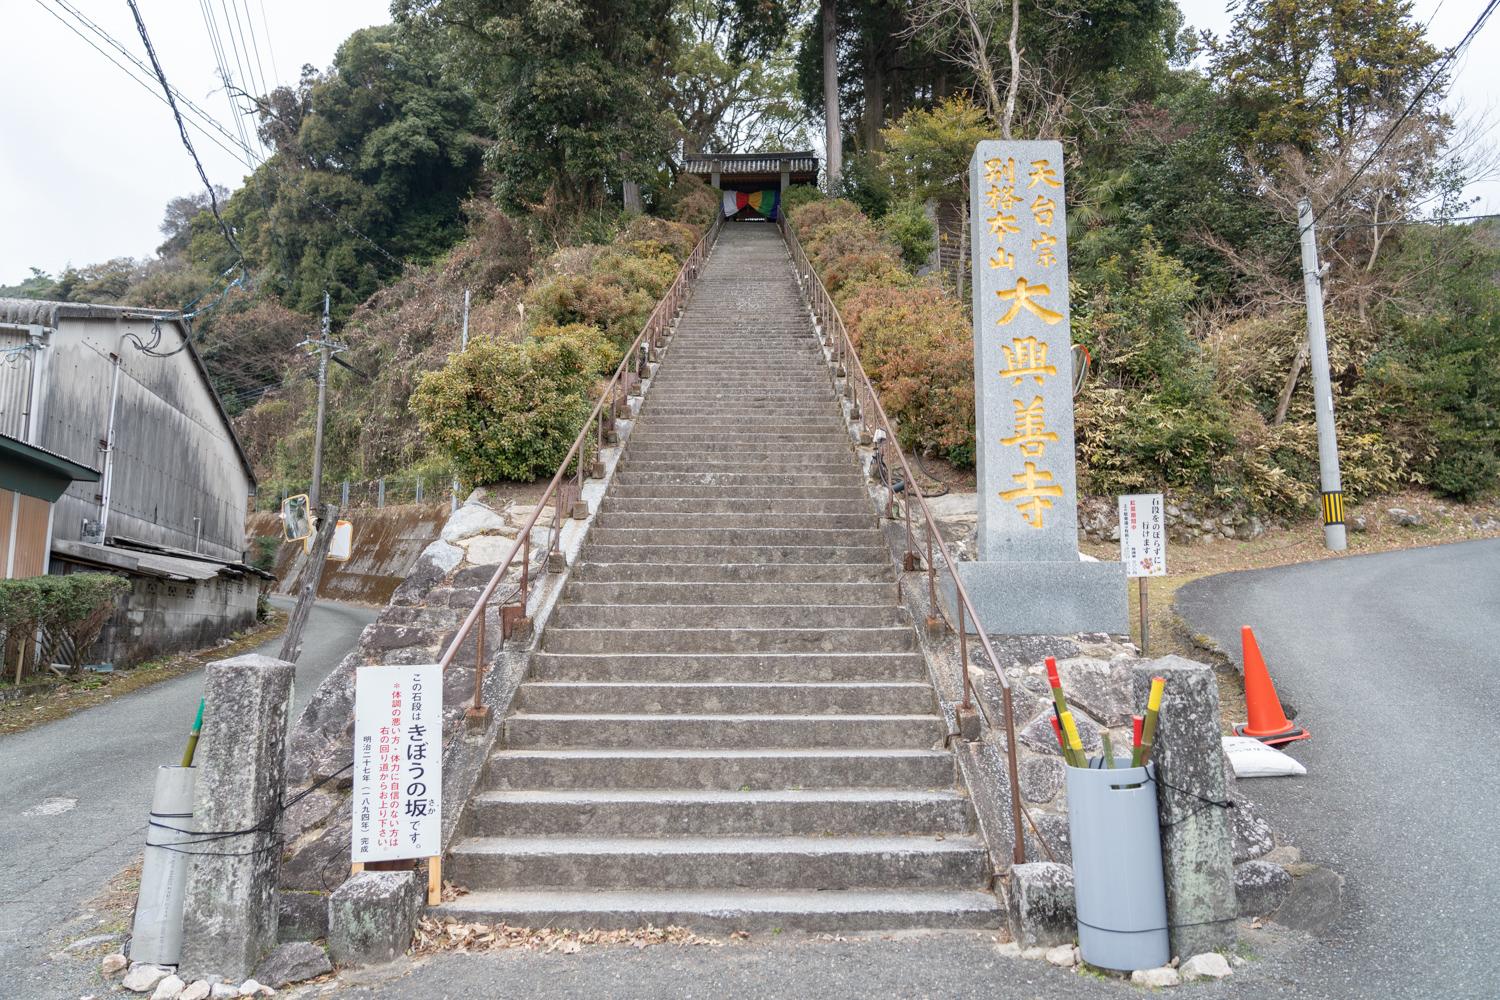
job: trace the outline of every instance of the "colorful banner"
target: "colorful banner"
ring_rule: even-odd
[[[779,190],[774,189],[753,192],[723,191],[723,213],[727,218],[748,207],[764,217],[774,220],[779,206]]]

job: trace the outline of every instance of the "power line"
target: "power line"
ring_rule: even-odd
[[[161,67],[135,0],[126,0],[134,17],[137,28],[152,66],[166,96],[169,106],[178,125],[180,137],[192,160],[209,196],[212,212],[229,244],[243,268],[243,252],[236,241],[230,228],[223,218],[219,208],[217,195],[193,146],[181,113],[178,108],[172,90]]]
[[[44,9],[144,87],[158,100],[166,103],[165,98],[156,89],[151,69],[119,40],[66,0],[51,0],[68,14],[128,60],[150,83],[131,73],[130,69],[114,59],[52,10],[41,0],[35,0]],[[221,122],[189,99],[174,86],[173,93],[179,105],[202,121],[189,119],[190,123],[209,139],[252,169],[256,164],[251,157],[236,149],[230,149],[217,140],[204,126],[209,126],[229,142],[239,145],[238,141]]]
[[[271,65],[274,82],[279,85],[280,81],[280,76],[275,57],[273,39],[273,35],[268,22],[264,0],[259,0],[259,6],[263,29],[267,37],[267,50]]]
[[[69,23],[58,12],[47,6],[44,0],[34,0],[41,8],[119,69],[156,99],[164,104],[168,103],[162,93],[157,90],[155,85],[135,75],[128,66],[118,61],[74,25]],[[190,122],[207,138],[227,153],[249,166],[254,166],[246,161],[243,153],[237,148],[225,145],[197,120]],[[232,143],[236,142],[214,119],[208,118]],[[141,70],[148,72],[142,63]]]
[[[1349,178],[1323,207],[1315,213],[1308,225],[1313,226],[1331,209],[1342,200],[1353,185],[1364,173],[1393,138],[1403,122],[1413,113],[1435,83],[1442,77],[1448,66],[1477,35],[1493,12],[1500,4],[1500,0],[1490,0],[1463,38],[1439,59],[1432,72],[1382,138]]]

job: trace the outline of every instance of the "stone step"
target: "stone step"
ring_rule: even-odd
[[[837,789],[760,791],[671,789],[621,789],[541,790],[485,790],[474,797],[465,822],[471,835],[503,835],[507,837],[584,836],[595,838],[864,836],[891,835],[964,835],[972,829],[973,817],[969,801],[956,792],[896,789]]]
[[[956,779],[954,760],[948,751],[900,749],[766,749],[744,750],[666,748],[641,750],[555,749],[508,749],[492,754],[483,781],[483,788],[603,789],[688,788],[711,789],[829,789],[902,787],[909,789],[953,789]]]
[[[676,630],[698,628],[710,623],[714,629],[855,629],[905,627],[909,621],[904,610],[895,604],[876,605],[830,606],[818,604],[788,605],[642,604],[586,604],[563,602],[555,610],[548,625],[560,629],[583,628],[608,628],[633,631],[652,629]]]
[[[912,836],[826,837],[689,837],[649,838],[496,836],[463,838],[452,847],[445,873],[457,885],[503,885],[510,888],[629,889],[701,889],[706,886],[754,889],[966,888],[984,884],[990,874],[987,853],[973,836],[931,837]]]
[[[668,546],[816,546],[837,547],[854,546],[877,547],[881,540],[880,530],[872,525],[859,528],[808,528],[790,527],[724,528],[595,528],[590,534],[593,544],[603,546],[616,545],[639,546],[655,545]]]
[[[632,563],[583,560],[575,567],[571,579],[582,583],[635,584],[646,583],[715,584],[786,584],[807,585],[828,583],[851,584],[889,583],[895,580],[894,567],[888,560],[866,564],[846,563],[727,563],[723,564],[699,563],[636,562]]]
[[[583,556],[586,560],[611,563],[686,563],[736,564],[819,563],[888,566],[890,559],[889,551],[883,545],[866,547],[838,546],[769,545],[763,546],[739,545],[619,545],[591,542],[585,546]]]
[[[725,487],[737,486],[771,488],[774,493],[780,493],[782,487],[824,488],[835,487],[861,487],[866,478],[851,465],[848,474],[772,472],[761,473],[745,472],[669,472],[637,471],[628,465],[616,473],[616,481],[624,485],[638,486],[653,485]]]
[[[597,529],[702,529],[723,530],[750,529],[765,530],[768,523],[791,529],[878,529],[879,518],[871,511],[849,514],[809,512],[780,514],[772,518],[763,513],[692,512],[685,511],[624,512],[604,507],[594,523]]]
[[[628,653],[612,650],[602,653],[557,653],[541,649],[533,654],[531,678],[538,681],[741,682],[808,682],[913,681],[929,679],[922,655],[914,652],[806,653],[789,652],[671,653]]]
[[[752,446],[777,448],[792,444],[846,447],[852,439],[847,431],[836,426],[832,429],[776,431],[729,429],[702,430],[691,428],[672,428],[648,423],[633,430],[629,437],[630,443],[675,446],[690,452],[705,448]]]
[[[554,892],[476,891],[428,910],[432,915],[470,922],[505,923],[512,926],[590,929],[632,929],[647,925],[688,927],[702,934],[727,934],[735,930],[758,931],[846,932],[891,931],[910,928],[939,929],[989,929],[1001,925],[997,899],[990,893],[966,890],[905,889],[900,891],[867,890],[758,892],[754,891],[560,891]]]
[[[539,714],[600,712],[634,714],[664,713],[715,714],[873,715],[878,714],[922,714],[936,710],[932,688],[925,680],[901,682],[752,682],[745,681],[700,683],[676,682],[656,683],[615,680],[607,682],[531,681],[521,685],[518,695],[518,710]]]
[[[767,606],[775,605],[825,606],[839,608],[862,605],[894,605],[898,586],[893,582],[849,583],[732,583],[682,580],[671,582],[591,582],[574,580],[567,585],[563,600],[580,605],[644,604],[655,605]]]
[[[874,514],[869,498],[846,500],[816,499],[794,499],[778,497],[723,499],[703,497],[657,497],[631,498],[608,495],[599,509],[606,514],[682,515],[689,516],[709,514],[742,514],[760,516],[820,515],[846,517],[861,517]]]
[[[934,747],[942,743],[945,733],[941,717],[934,715],[833,715],[626,714],[518,713],[505,719],[504,732],[507,747],[587,747],[654,748],[664,746],[695,748]]]
[[[704,443],[702,447],[693,448],[672,444],[628,442],[625,455],[627,464],[633,467],[645,467],[640,463],[661,463],[704,471],[730,471],[737,468],[752,467],[758,471],[779,465],[827,467],[836,462],[846,472],[853,457],[853,448],[846,442],[786,442],[769,445],[741,442],[736,444]]]
[[[861,628],[840,627],[680,628],[565,627],[555,624],[545,629],[540,646],[547,651],[583,653],[602,651],[667,653],[796,652],[903,652],[915,649],[917,645],[914,630],[908,624]]]

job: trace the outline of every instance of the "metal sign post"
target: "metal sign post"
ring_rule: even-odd
[[[1118,498],[1121,561],[1124,566],[1127,577],[1136,578],[1138,586],[1142,655],[1147,652],[1149,641],[1149,614],[1147,577],[1166,575],[1166,539],[1164,515],[1164,498],[1162,494],[1123,495]]]

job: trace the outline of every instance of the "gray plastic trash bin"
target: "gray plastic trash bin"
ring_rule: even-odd
[[[1114,769],[1067,768],[1067,797],[1080,949],[1084,961],[1101,968],[1126,971],[1164,966],[1170,958],[1154,767],[1129,767],[1129,758],[1118,758]]]

